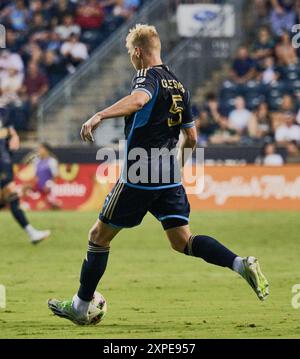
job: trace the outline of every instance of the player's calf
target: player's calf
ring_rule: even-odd
[[[254,291],[260,300],[265,300],[269,294],[269,285],[267,280],[261,271],[259,264],[256,258],[254,257],[241,258],[220,243],[215,239],[211,237],[203,235],[195,235],[197,236],[190,235],[187,240],[187,236],[190,234],[188,226],[171,229],[166,231],[171,244],[174,249],[189,256],[201,258],[207,262],[218,266],[227,267],[241,275],[248,283]]]
[[[31,225],[30,225],[24,212],[21,208],[20,205],[20,200],[18,194],[14,192],[7,191],[5,199],[9,206],[12,214],[15,219],[17,222],[27,234],[32,244],[36,244],[49,237],[50,233],[52,233],[48,230],[42,231],[36,229]]]
[[[23,211],[20,207],[20,202],[18,194],[16,192],[12,192],[7,195],[7,201],[10,207],[11,212],[14,217],[21,227],[25,229],[28,225],[29,224],[27,219]]]
[[[93,297],[99,282],[105,272],[108,260],[111,241],[119,231],[116,229],[107,225],[98,220],[89,232],[89,238],[87,254],[82,265],[80,279],[80,287],[77,294],[74,298],[72,303],[74,310],[83,316],[87,313],[90,303]]]
[[[187,226],[182,226],[170,229],[166,231],[169,240],[172,248],[176,251],[183,254],[191,234],[189,227],[189,226],[185,225]]]

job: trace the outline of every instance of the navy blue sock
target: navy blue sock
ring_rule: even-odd
[[[232,269],[233,262],[237,255],[232,252],[212,237],[201,235],[196,236],[191,236],[184,250],[185,254],[190,256],[199,257],[203,259],[207,262],[216,265]]]
[[[14,217],[23,229],[24,228],[29,224],[24,212],[20,207],[19,198],[17,194],[11,194],[8,199],[8,200],[10,207],[11,212]]]
[[[79,298],[85,301],[91,301],[98,284],[105,271],[107,264],[109,253],[109,247],[107,248],[102,247],[95,244],[90,241],[88,247],[87,256],[83,263],[81,271],[80,282],[80,287],[77,294]]]

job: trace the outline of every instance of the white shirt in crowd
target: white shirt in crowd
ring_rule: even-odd
[[[16,93],[21,89],[23,81],[23,77],[22,74],[18,73],[12,74],[5,73],[1,75],[0,80],[0,86],[2,93],[12,94]]]
[[[279,154],[272,154],[265,156],[263,160],[263,165],[270,166],[282,166],[284,163],[284,161],[281,155]]]
[[[15,104],[20,101],[20,96],[19,98],[18,91],[21,89],[23,81],[23,74],[19,73],[11,74],[4,72],[2,72],[0,78],[1,99],[1,106],[5,106],[9,103],[14,102]]]
[[[296,141],[300,141],[300,126],[296,125],[293,125],[289,127],[285,125],[282,125],[278,127],[275,132],[275,138],[277,142]]]
[[[233,110],[229,115],[229,123],[230,127],[231,127],[238,130],[243,130],[247,127],[250,120],[252,116],[252,114],[249,110],[245,109],[240,109],[242,110]]]
[[[64,42],[61,48],[61,52],[64,56],[68,54],[71,54],[72,57],[77,58],[84,60],[88,58],[88,53],[87,48],[85,44],[80,42],[72,43],[74,42],[65,41],[67,42]]]
[[[275,80],[276,82],[276,74],[273,68],[268,68],[266,69],[265,69],[262,75],[262,82],[265,84],[269,84],[274,82]]]
[[[77,25],[66,26],[64,25],[60,25],[55,28],[55,31],[63,41],[69,38],[71,34],[73,34],[80,35],[81,31],[80,27]]]
[[[6,53],[4,52],[0,57],[0,76],[1,78],[5,77],[9,68],[12,68],[16,70],[19,74],[21,74],[23,80],[24,70],[24,64],[22,59],[20,55],[16,53]]]

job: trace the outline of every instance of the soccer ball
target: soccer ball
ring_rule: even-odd
[[[105,315],[107,311],[107,303],[105,299],[102,294],[96,291],[92,300],[90,306],[88,313],[90,321],[91,324],[96,325],[100,323]],[[100,308],[100,313],[99,311]]]

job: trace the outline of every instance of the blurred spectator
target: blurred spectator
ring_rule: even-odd
[[[35,108],[39,101],[42,96],[47,92],[49,87],[47,78],[40,70],[38,66],[35,62],[31,61],[28,65],[27,73],[26,74],[23,88],[25,93],[28,98],[33,109]]]
[[[46,50],[54,51],[58,53],[59,53],[60,47],[61,47],[61,43],[59,35],[54,31],[53,31],[49,34],[49,38],[47,43],[45,47]]]
[[[289,94],[283,94],[282,99],[280,107],[278,111],[274,112],[272,116],[272,120],[273,128],[276,128],[281,125],[285,122],[285,119],[286,113],[292,113],[296,111],[296,107],[295,105],[294,98]]]
[[[76,9],[79,5],[77,4],[81,3],[79,1],[75,2],[76,1],[62,0],[58,0],[54,2],[51,10],[52,14],[52,17],[57,18],[58,23],[62,23],[63,19],[63,17],[67,14],[72,14],[74,15],[76,11]]]
[[[120,0],[100,0],[100,4],[105,11],[105,14],[112,14],[114,12],[115,8],[115,7],[119,5]]]
[[[265,0],[254,0],[255,2],[255,8],[257,19],[257,23],[259,26],[266,23],[266,20],[268,16],[270,8],[269,7],[270,4]]]
[[[12,52],[16,52],[20,49],[22,42],[23,41],[19,39],[21,38],[18,38],[17,34],[12,28],[6,27],[6,47]]]
[[[47,41],[49,36],[49,30],[48,25],[41,12],[37,13],[35,13],[32,18],[30,23],[29,32],[30,39],[33,41],[39,41],[42,45],[42,43]]]
[[[248,129],[250,137],[256,140],[261,140],[261,141],[272,136],[272,127],[271,118],[269,112],[268,104],[264,102],[258,105],[258,107],[254,114],[251,118],[248,125]]]
[[[271,57],[271,56],[264,59],[263,69],[261,75],[261,80],[263,84],[267,84],[265,85],[276,83],[279,77],[278,71],[277,73],[273,57]]]
[[[256,42],[254,44],[252,48],[252,57],[257,61],[261,61],[273,55],[273,51],[275,44],[275,43],[271,36],[269,29],[266,27],[261,27],[258,34],[258,38]]]
[[[227,118],[223,116],[219,119],[219,125],[218,129],[216,129],[214,133],[209,139],[210,143],[213,144],[217,145],[224,144],[235,144],[239,142],[240,141],[240,137],[237,131],[234,129],[230,127],[229,123]]]
[[[269,166],[282,166],[284,163],[283,157],[279,154],[277,152],[276,145],[273,143],[268,143],[264,145],[262,152],[262,156],[258,157],[255,162],[262,165]]]
[[[2,49],[0,55],[0,77],[7,72],[9,68],[14,68],[18,73],[23,74],[24,70],[24,64],[21,57],[18,53],[13,53],[8,49]]]
[[[286,112],[283,114],[284,118],[284,124],[283,124],[277,128],[275,132],[275,136],[276,142],[281,144],[285,144],[290,141],[295,141],[300,142],[300,126],[296,124],[295,123],[295,114],[291,112]]]
[[[98,30],[101,26],[103,22],[104,18],[104,12],[102,6],[99,4],[97,0],[84,0],[79,6],[76,12],[75,22],[84,30]]]
[[[229,127],[234,130],[240,135],[245,134],[248,128],[250,122],[253,117],[253,115],[246,107],[245,101],[243,97],[239,96],[235,98],[235,109],[229,113]]]
[[[55,29],[55,31],[58,35],[60,40],[67,40],[70,36],[72,34],[80,35],[81,31],[80,27],[74,23],[74,19],[72,15],[73,14],[67,14],[63,17],[63,21],[62,24],[57,26]]]
[[[49,83],[50,88],[51,88],[57,84],[67,73],[66,65],[63,60],[52,51],[51,50],[47,50],[44,55],[43,62],[43,67],[45,71],[48,75]]]
[[[206,102],[201,111],[198,119],[196,122],[197,127],[199,131],[201,138],[202,136],[205,141],[210,135],[212,135],[219,126],[220,113],[219,113],[217,97],[214,93],[210,93],[206,95]]]
[[[139,6],[140,4],[140,0],[118,0],[117,3],[117,4],[114,9],[114,15],[119,16],[120,16],[123,18],[128,19],[132,16]]]
[[[23,55],[22,53],[25,62],[27,63],[30,61],[34,61],[32,62],[38,63],[41,61],[42,57],[42,51],[40,47],[36,42],[32,41],[31,41],[25,45],[22,50],[23,51]]]
[[[293,8],[294,4],[294,0],[271,0],[273,8],[271,12],[270,18],[272,30],[275,35],[281,35],[285,31],[289,32],[294,24],[296,19],[296,15]]]
[[[24,0],[17,0],[14,4],[10,5],[9,5],[2,11],[1,18],[1,22],[7,23],[9,25],[16,31],[24,32],[27,30],[27,26],[29,21],[29,12],[25,5],[25,4]]]
[[[51,1],[35,0],[30,0],[29,4],[29,8],[31,20],[35,15],[36,14],[41,14],[45,22],[49,23],[51,19],[52,13],[51,8],[52,10],[53,4],[53,2]]]
[[[299,146],[296,141],[290,141],[292,142],[288,142],[286,146],[287,154],[286,163],[291,164],[296,163],[300,163],[300,150]]]
[[[75,71],[75,67],[88,58],[88,53],[87,46],[83,43],[79,41],[79,36],[76,34],[71,34],[68,40],[63,43],[61,49],[61,53],[64,57],[66,61],[68,64],[67,68],[70,73],[71,71],[71,73]]]
[[[279,66],[280,65],[286,66],[296,64],[298,61],[297,54],[296,50],[292,45],[288,31],[284,31],[280,37],[280,39],[278,43],[275,48],[275,52]]]
[[[294,99],[290,94],[284,94],[282,98],[282,101],[280,109],[282,111],[293,111],[295,110],[295,106]]]
[[[14,103],[19,101],[19,96],[18,96],[21,90],[23,81],[23,75],[14,67],[9,67],[5,73],[2,73],[1,78],[1,84],[0,82],[1,89],[2,99],[4,99],[9,103]]]
[[[237,55],[233,62],[231,72],[231,77],[234,82],[242,84],[247,82],[253,78],[255,74],[255,63],[251,57],[250,56],[247,47],[243,46],[241,46],[238,50]]]

